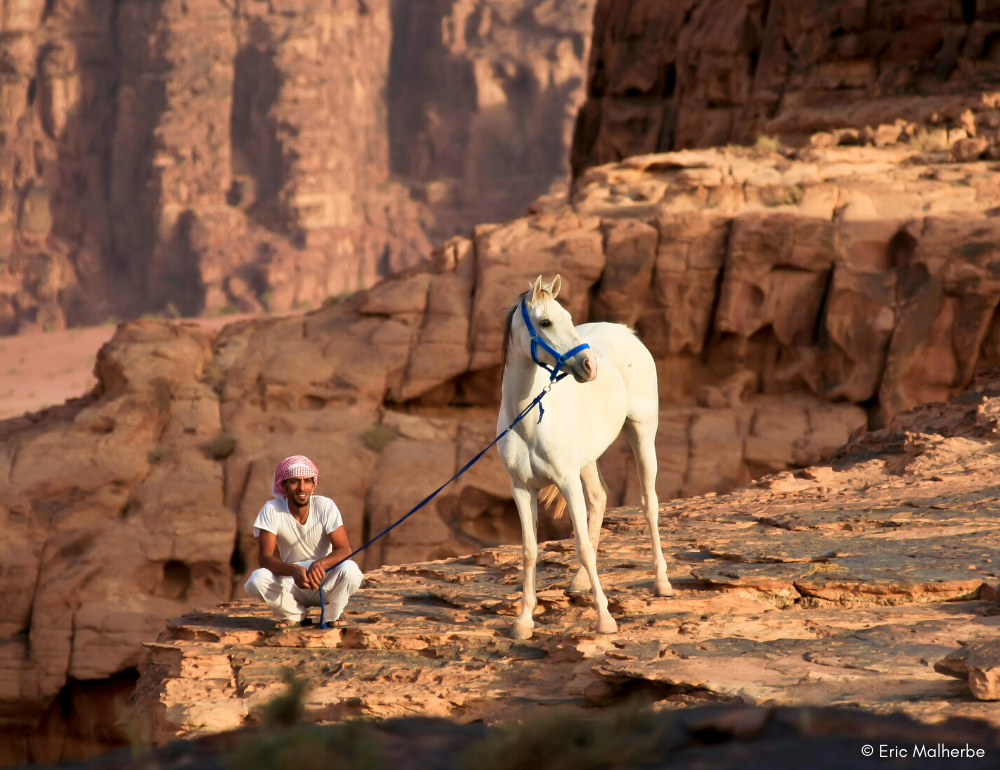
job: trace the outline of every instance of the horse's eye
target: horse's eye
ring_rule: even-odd
[[[540,326],[544,328],[547,328],[552,326],[552,322],[547,319],[545,320],[540,321]]]

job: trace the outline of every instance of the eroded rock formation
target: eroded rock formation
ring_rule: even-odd
[[[269,0],[4,0],[0,21],[0,334],[96,322],[153,311],[187,315],[237,308],[246,312],[319,305],[329,297],[372,285],[383,276],[428,258],[431,236],[514,215],[566,173],[570,132],[582,95],[592,2],[393,0]]]
[[[429,208],[428,232],[436,242],[468,232],[474,224],[507,220],[523,215],[527,204],[554,186],[564,186],[569,176],[568,158],[576,116],[585,94],[585,74],[595,0],[401,0],[393,4],[393,50],[388,93],[388,115],[393,173],[410,186],[414,196]]]
[[[953,138],[973,137],[994,144],[1000,121],[996,85],[1000,77],[1000,11],[995,3],[979,0],[910,3],[899,0],[875,3],[784,0],[688,0],[666,3],[649,0],[598,0],[588,75],[588,97],[577,124],[573,153],[574,171],[644,153],[738,143],[752,144],[761,134],[778,137],[793,145],[802,144],[813,132],[847,129],[831,141],[883,143],[923,127],[960,132]]]
[[[193,325],[143,321],[123,325],[99,357],[97,391],[61,407],[1,424],[0,499],[10,538],[3,545],[2,701],[7,734],[26,747],[30,731],[59,747],[68,727],[54,718],[61,694],[79,683],[131,670],[164,618],[241,595],[239,585],[256,557],[250,525],[268,492],[275,462],[292,453],[308,453],[322,468],[321,491],[339,502],[353,543],[382,529],[457,469],[495,434],[503,310],[532,275],[562,272],[565,303],[577,318],[632,322],[658,360],[662,418],[657,441],[660,499],[727,491],[762,475],[819,463],[871,420],[881,425],[906,408],[961,392],[977,364],[996,362],[998,290],[995,279],[996,172],[988,162],[946,163],[904,147],[803,149],[796,157],[741,149],[663,154],[590,170],[568,195],[542,198],[531,216],[503,225],[482,226],[436,251],[432,263],[304,316],[238,321],[217,334]],[[520,537],[506,474],[492,452],[430,507],[364,554],[364,569],[466,555]],[[632,461],[620,442],[602,460],[613,506],[637,502]],[[542,517],[542,539],[564,538],[569,522]]]
[[[661,508],[661,534],[676,596],[653,597],[649,542],[643,515],[635,507],[611,511],[602,530],[599,561],[604,587],[620,628],[614,636],[593,634],[595,613],[587,597],[571,597],[564,592],[578,566],[572,541],[547,542],[540,552],[535,636],[526,642],[512,642],[507,633],[520,608],[521,556],[517,546],[488,549],[464,558],[384,568],[371,572],[347,611],[348,628],[275,630],[264,605],[240,602],[173,620],[145,658],[131,713],[153,743],[232,729],[259,720],[259,706],[285,690],[277,672],[286,664],[310,684],[304,711],[308,721],[327,722],[359,717],[440,716],[491,723],[523,717],[540,705],[604,706],[641,690],[666,708],[713,702],[776,706],[847,706],[878,713],[899,712],[929,723],[969,716],[1000,725],[995,704],[998,570],[997,547],[1000,370],[978,379],[960,398],[903,414],[887,428],[854,438],[829,465],[773,475],[731,493],[675,501]],[[986,670],[993,680],[958,681],[947,675]]]

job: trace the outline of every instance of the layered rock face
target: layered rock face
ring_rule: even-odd
[[[214,0],[139,2],[90,2],[11,0],[5,3],[0,42],[8,62],[0,127],[7,137],[0,163],[3,191],[0,257],[8,266],[0,307],[0,330],[10,333],[29,325],[52,326],[93,322],[155,308],[188,315],[232,305],[247,310],[321,301],[330,294],[372,284],[380,275],[418,260],[430,250],[405,191],[389,185],[388,143],[380,97],[386,83],[391,35],[388,1],[359,6],[348,3],[224,3]]]
[[[285,691],[279,673],[287,664],[310,685],[303,704],[307,721],[330,722],[360,717],[435,716],[490,723],[536,718],[544,706],[606,707],[640,691],[664,709],[719,702],[761,706],[848,706],[872,713],[901,712],[928,724],[974,717],[999,726],[996,659],[1000,653],[997,555],[999,370],[994,370],[949,404],[931,404],[900,416],[886,429],[858,436],[828,465],[774,475],[731,493],[676,501],[661,508],[660,530],[675,596],[655,598],[647,523],[635,507],[609,512],[598,549],[601,580],[619,629],[612,635],[593,634],[596,614],[588,597],[565,593],[578,565],[572,540],[544,543],[539,554],[537,623],[532,639],[516,643],[507,636],[521,603],[521,553],[516,546],[487,549],[465,558],[384,568],[371,572],[347,609],[348,628],[275,630],[264,605],[240,602],[173,620],[146,656],[130,714],[155,744],[260,722],[260,706]]]
[[[584,98],[586,65],[595,0],[427,0],[420,2],[396,2],[393,7],[393,56],[387,97],[393,170],[430,209],[429,233],[437,241],[468,232],[473,224],[506,220],[523,215],[526,205],[555,184],[564,184],[569,174],[568,158],[577,111]]]
[[[794,146],[803,143],[813,132],[847,128],[875,132],[883,125],[882,136],[912,124],[961,131],[963,135],[995,140],[1000,121],[995,83],[1000,77],[1000,8],[983,0],[928,2],[853,2],[726,0],[689,0],[667,3],[644,0],[600,0],[596,10],[588,79],[588,98],[577,125],[573,151],[574,171],[648,152],[752,142],[761,134],[778,136]]]
[[[504,311],[531,276],[563,274],[562,299],[578,321],[610,319],[634,324],[658,361],[661,409],[657,446],[660,499],[730,490],[758,476],[814,465],[872,420],[882,424],[906,408],[961,392],[977,364],[997,361],[995,219],[998,172],[988,162],[952,163],[907,149],[826,148],[783,154],[734,149],[649,156],[590,170],[567,195],[542,198],[531,216],[503,225],[482,226],[436,251],[432,263],[306,315],[235,322],[216,335],[198,326],[142,321],[122,326],[98,358],[99,389],[62,407],[2,423],[0,510],[11,533],[1,558],[5,602],[0,682],[6,733],[22,756],[75,756],[108,745],[101,734],[67,741],[77,728],[56,717],[75,686],[118,673],[127,678],[164,617],[242,595],[240,585],[256,561],[251,522],[267,497],[275,463],[293,453],[306,453],[321,467],[320,492],[338,501],[353,544],[379,532],[455,471],[495,435]],[[363,554],[364,569],[466,555],[521,538],[506,474],[493,452],[430,506]],[[601,459],[613,506],[638,502],[635,468],[622,441]],[[570,523],[542,514],[542,540],[565,537]]]
[[[83,324],[150,311],[187,315],[219,311],[317,307],[328,297],[370,286],[386,275],[428,258],[431,236],[514,215],[566,173],[571,127],[581,98],[592,3],[490,2],[403,2],[207,0],[5,0],[0,21],[0,138],[0,333]]]

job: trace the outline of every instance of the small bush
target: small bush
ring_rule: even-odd
[[[396,437],[396,433],[391,427],[381,424],[377,424],[372,426],[362,434],[363,439],[367,447],[371,450],[377,453],[381,453],[392,440]]]
[[[236,442],[235,438],[231,433],[223,431],[214,438],[210,447],[210,453],[215,460],[223,460],[229,457],[234,451],[236,447]]]
[[[258,716],[265,724],[274,725],[290,726],[301,721],[304,711],[304,697],[308,690],[309,682],[305,679],[296,676],[293,668],[285,667],[280,670],[281,679],[288,686],[286,691],[259,707]]]
[[[775,152],[779,150],[781,146],[780,141],[777,137],[771,135],[761,134],[757,138],[753,147],[758,150],[770,152]]]
[[[204,369],[201,381],[213,389],[217,396],[221,396],[224,387],[227,371],[221,360],[219,355],[215,355],[207,364]]]
[[[928,130],[924,128],[919,128],[910,139],[910,145],[919,152],[926,153],[939,151],[943,151],[947,149],[947,131],[943,129]]]
[[[239,308],[233,304],[229,303],[222,307],[217,310],[216,315],[219,317],[234,315],[239,313]]]
[[[787,205],[798,205],[804,196],[804,192],[800,186],[796,185],[780,188],[771,188],[762,192],[762,200],[766,206],[773,207]]]
[[[306,300],[294,302],[290,309],[298,311],[305,311],[307,312],[313,309],[312,303]]]
[[[352,295],[353,292],[348,291],[344,291],[335,295],[331,295],[324,300],[322,304],[323,307],[329,307],[338,304],[346,298]]]

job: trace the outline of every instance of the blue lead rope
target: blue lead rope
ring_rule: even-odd
[[[531,353],[533,362],[550,373],[550,381],[540,393],[519,413],[508,427],[504,430],[448,480],[420,502],[401,518],[347,556],[326,570],[327,574],[367,548],[390,532],[420,510],[448,486],[467,471],[518,424],[537,405],[539,409],[539,424],[545,414],[541,401],[557,382],[566,377],[569,373],[559,371],[567,361],[590,346],[586,343],[577,346],[567,353],[562,355],[537,334],[528,316],[525,299],[521,299],[521,311],[524,322],[531,337]],[[556,365],[552,367],[538,360],[536,352],[539,345],[556,360]],[[325,612],[325,605],[322,584],[319,588],[320,598],[320,628],[326,629]]]

